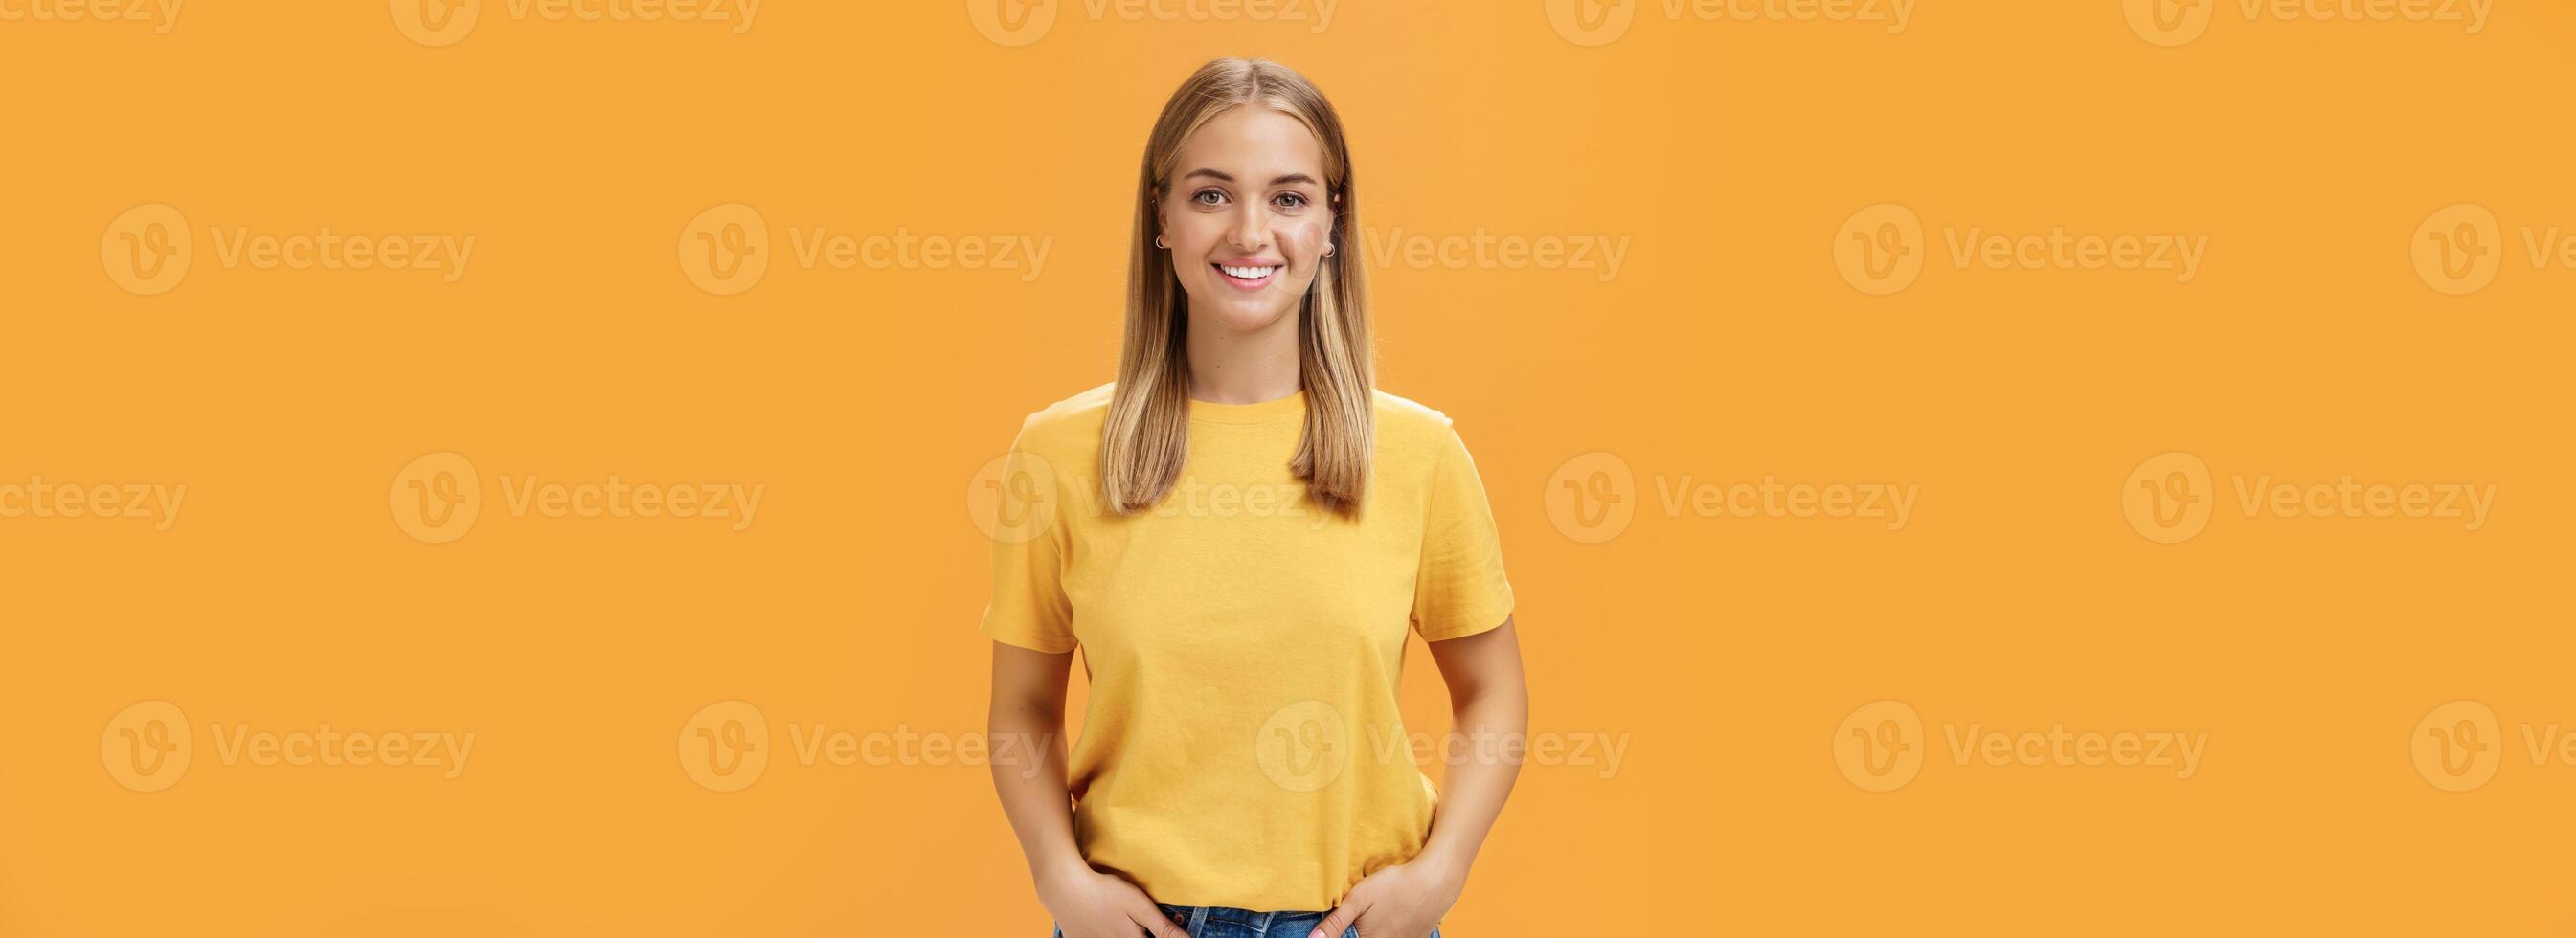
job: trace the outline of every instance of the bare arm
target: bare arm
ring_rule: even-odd
[[[1527,689],[1513,620],[1508,617],[1500,627],[1470,636],[1429,643],[1429,649],[1448,686],[1453,708],[1453,742],[1459,746],[1446,772],[1441,801],[1425,848],[1411,861],[1370,874],[1349,893],[1311,938],[1334,938],[1357,921],[1366,934],[1413,938],[1426,935],[1462,894],[1468,871],[1516,782],[1528,734]]]
[[[988,721],[993,781],[1005,812],[1019,840],[1041,900],[1068,938],[1185,938],[1183,931],[1168,919],[1143,892],[1122,878],[1093,870],[1082,857],[1073,830],[1064,729],[1065,697],[1073,653],[1051,654],[994,641],[991,700]]]
[[[993,758],[990,768],[1002,806],[1018,838],[1033,876],[1039,879],[1083,864],[1073,835],[1063,735],[1066,690],[1073,653],[1052,654],[995,642],[988,727]]]
[[[1466,758],[1447,768],[1442,801],[1422,857],[1454,868],[1461,882],[1515,785],[1528,735],[1528,697],[1514,622],[1508,618],[1499,628],[1467,637],[1429,643],[1431,653],[1449,689],[1453,711],[1453,733],[1464,737]]]

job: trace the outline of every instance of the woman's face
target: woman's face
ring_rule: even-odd
[[[1294,314],[1322,264],[1334,218],[1333,205],[1325,189],[1321,147],[1314,135],[1294,117],[1266,107],[1238,106],[1219,114],[1184,141],[1178,152],[1169,191],[1158,202],[1162,236],[1188,300],[1193,327],[1213,326],[1238,332],[1259,332]]]

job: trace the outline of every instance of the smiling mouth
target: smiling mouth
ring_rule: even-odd
[[[1280,269],[1276,266],[1240,266],[1213,264],[1212,266],[1239,285],[1262,285]]]

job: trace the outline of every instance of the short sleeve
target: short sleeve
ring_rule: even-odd
[[[978,519],[991,538],[992,589],[980,632],[1002,643],[1049,653],[1072,652],[1078,645],[1072,626],[1072,606],[1062,584],[1069,535],[1060,513],[1064,500],[1056,474],[1046,459],[1026,449],[1027,430],[1003,459],[998,477],[977,483],[989,487],[983,502],[990,504],[990,514]]]
[[[1504,570],[1496,526],[1485,491],[1469,453],[1453,428],[1444,427],[1425,502],[1425,525],[1412,619],[1415,628],[1427,642],[1463,637],[1498,628],[1514,611],[1513,595]]]

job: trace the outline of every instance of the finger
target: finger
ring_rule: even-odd
[[[1340,938],[1367,908],[1365,904],[1352,905],[1350,900],[1346,900],[1345,904],[1331,911],[1307,938]]]
[[[1187,931],[1161,912],[1159,908],[1150,904],[1144,904],[1141,908],[1129,911],[1130,917],[1145,928],[1147,934],[1155,938],[1189,938]]]

